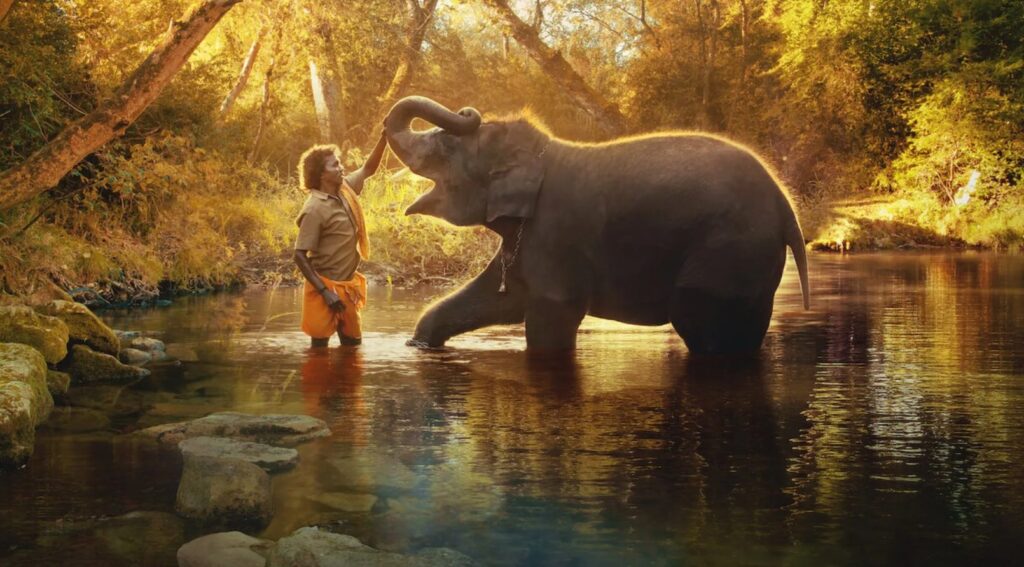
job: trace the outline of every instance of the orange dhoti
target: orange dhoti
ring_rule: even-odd
[[[350,280],[336,281],[320,276],[324,284],[338,295],[345,307],[341,312],[334,311],[329,307],[321,294],[307,281],[304,286],[301,326],[302,331],[313,338],[328,338],[338,331],[347,338],[361,339],[361,320],[360,311],[365,306],[367,293],[366,278],[357,271]]]

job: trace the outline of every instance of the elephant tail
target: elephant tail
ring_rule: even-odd
[[[789,209],[792,216],[786,235],[786,243],[791,249],[798,269],[804,308],[806,310],[810,309],[810,293],[806,253],[806,246],[800,225],[796,217],[791,208]]]

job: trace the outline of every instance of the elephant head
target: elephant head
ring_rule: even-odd
[[[398,157],[414,172],[433,181],[434,187],[420,197],[406,210],[406,214],[425,214],[441,218],[457,226],[486,224],[500,217],[528,218],[532,215],[544,173],[541,157],[551,138],[525,120],[500,121],[483,123],[479,112],[471,108],[464,108],[455,113],[429,98],[413,96],[402,99],[393,106],[385,120],[385,130],[391,147]],[[413,131],[410,124],[414,118],[422,118],[438,127],[424,131]]]

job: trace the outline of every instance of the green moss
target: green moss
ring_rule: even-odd
[[[59,300],[55,300],[35,308],[38,312],[61,320],[66,324],[69,332],[69,338],[74,341],[81,342],[101,352],[116,355],[120,349],[120,342],[115,333],[85,306],[77,303]]]
[[[0,467],[18,466],[31,456],[34,446],[35,427],[48,417],[53,407],[53,399],[47,387],[45,361],[42,355],[32,347],[16,343],[0,343]]]
[[[67,351],[67,343],[69,339],[69,330],[63,321],[56,318],[36,313],[33,309],[25,306],[7,306],[0,308],[0,342],[19,343],[31,346],[40,352],[47,363],[54,364],[65,358]]]
[[[123,364],[114,357],[105,353],[96,352],[87,346],[78,344],[72,347],[71,354],[60,368],[71,375],[73,383],[77,385],[96,382],[121,381],[128,381],[147,376],[151,373],[148,370]]]

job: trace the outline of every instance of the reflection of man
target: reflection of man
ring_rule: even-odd
[[[364,181],[376,172],[386,146],[386,140],[383,133],[366,164],[347,176],[339,158],[339,149],[335,145],[314,146],[303,154],[299,166],[300,183],[310,194],[297,220],[299,233],[295,246],[295,261],[306,279],[302,312],[302,330],[311,337],[312,346],[327,346],[330,336],[336,332],[343,346],[361,344],[361,322],[359,312],[366,302],[366,278],[356,271],[360,258],[368,258],[369,246],[362,210],[357,197],[362,191]]]
[[[359,421],[365,412],[361,393],[363,368],[362,353],[337,350],[314,349],[310,351],[300,370],[302,380],[301,385],[306,414],[325,420],[338,439],[347,435],[352,437],[347,441],[357,441],[361,430]]]

